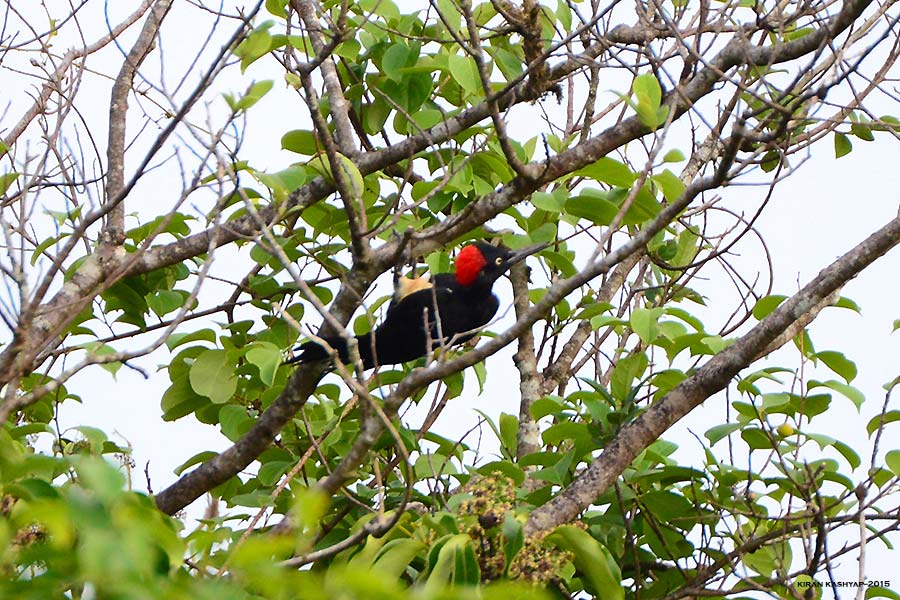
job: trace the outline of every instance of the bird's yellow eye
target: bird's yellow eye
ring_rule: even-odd
[[[501,265],[503,261],[502,257],[497,257],[495,260],[495,264],[499,266],[500,265]]]

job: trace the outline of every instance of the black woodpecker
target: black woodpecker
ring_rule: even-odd
[[[437,274],[430,283],[427,279],[400,279],[384,320],[376,329],[373,337],[371,332],[356,337],[359,354],[365,370],[380,365],[404,363],[425,356],[430,350],[463,343],[475,336],[495,315],[499,307],[499,300],[492,292],[492,284],[515,264],[546,247],[548,244],[538,244],[515,251],[481,242],[463,247],[456,259],[454,272]],[[299,346],[299,354],[289,361],[295,363],[322,360],[329,357],[329,352],[320,344],[310,341]],[[323,338],[345,364],[349,363],[346,341],[338,336]]]

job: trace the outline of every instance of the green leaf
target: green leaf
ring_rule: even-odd
[[[359,54],[362,48],[360,42],[355,39],[352,38],[346,39],[334,49],[334,54],[351,61],[356,61]]]
[[[874,137],[871,128],[867,123],[858,122],[851,124],[851,133],[858,138],[865,141],[874,141]]]
[[[561,443],[570,441],[577,445],[586,445],[590,444],[591,438],[587,423],[564,420],[553,424],[540,434],[545,445],[564,445]]]
[[[104,443],[108,440],[106,433],[97,428],[88,426],[77,426],[72,428],[74,430],[79,432],[88,443],[93,454],[100,454]]]
[[[598,225],[610,225],[619,209],[614,203],[604,197],[594,193],[590,193],[592,190],[585,190],[585,192],[566,201],[565,204],[565,212],[571,215],[589,220]]]
[[[645,73],[635,78],[633,85],[633,91],[639,103],[643,102],[654,109],[660,106],[661,98],[661,88],[658,81],[655,76],[649,73]]]
[[[843,308],[851,310],[857,313],[857,314],[861,314],[861,309],[857,303],[851,299],[843,296],[841,296],[838,300],[833,306],[837,308]]]
[[[557,227],[555,223],[544,223],[538,227],[530,230],[528,233],[528,241],[533,244],[544,243],[551,243],[557,238]]]
[[[767,152],[763,157],[760,166],[765,173],[769,173],[775,170],[782,161],[782,155],[774,149]]]
[[[83,205],[75,208],[76,209],[61,211],[57,211],[46,209],[44,212],[49,215],[52,216],[58,225],[62,225],[68,221],[73,222],[79,217],[83,209]]]
[[[469,95],[483,95],[483,90],[480,77],[476,63],[471,57],[462,55],[455,54],[448,57],[448,67],[451,75],[456,82]]]
[[[230,404],[221,407],[219,414],[219,421],[222,433],[231,441],[235,442],[253,425],[253,419],[249,416],[246,407]]]
[[[275,83],[271,80],[266,80],[252,84],[244,96],[232,107],[235,112],[240,112],[245,111],[254,105],[268,93],[272,88]]]
[[[289,0],[266,0],[265,5],[268,12],[273,15],[279,17],[286,18],[287,16],[286,5]]]
[[[570,525],[566,525],[556,529],[547,539],[561,548],[573,553],[575,566],[578,571],[584,575],[586,583],[586,589],[596,597],[606,600],[623,600],[625,595],[621,582],[621,573],[618,565],[609,550],[584,530]]]
[[[834,143],[835,157],[840,158],[848,154],[852,151],[852,144],[849,138],[846,134],[835,132],[834,135]]]
[[[506,413],[501,413],[499,419],[499,429],[500,439],[505,456],[511,459],[516,456],[517,444],[517,436],[519,423],[517,417]]]
[[[229,360],[228,355],[224,350],[205,350],[195,361],[190,370],[190,385],[197,394],[207,397],[215,403],[220,404],[228,401],[233,395],[237,387],[237,379],[234,373],[234,364]]]
[[[624,401],[632,390],[632,384],[635,379],[641,377],[645,371],[648,365],[648,361],[647,354],[643,352],[637,352],[619,360],[614,369],[610,381],[610,388],[614,397],[620,401]]]
[[[279,481],[282,475],[286,473],[295,463],[291,461],[278,460],[274,460],[265,463],[261,466],[257,474],[258,481],[264,486],[272,486]]]
[[[764,577],[771,577],[776,567],[776,561],[773,550],[768,547],[764,547],[754,552],[746,554],[741,558],[744,564]]]
[[[391,80],[400,81],[402,77],[401,69],[407,66],[407,62],[410,52],[410,48],[404,43],[400,42],[393,45],[385,52],[382,58],[381,65],[382,70]]]
[[[31,265],[34,266],[40,258],[45,250],[71,235],[68,233],[62,233],[58,236],[54,237],[53,236],[45,238],[41,243],[37,245],[32,253],[32,257],[30,261]]]
[[[508,565],[518,552],[524,545],[524,531],[523,522],[517,519],[512,510],[506,513],[502,526],[502,533],[504,541],[504,556]]]
[[[627,165],[608,157],[603,157],[595,162],[577,171],[576,175],[585,177],[617,187],[627,188],[631,186],[638,177]]]
[[[301,187],[306,180],[307,176],[306,169],[300,165],[294,165],[282,170],[272,173],[266,173],[254,170],[252,172],[253,176],[259,181],[271,189],[278,200],[282,200],[289,194]]]
[[[234,50],[234,54],[241,59],[241,72],[243,73],[249,65],[256,61],[260,57],[268,53],[272,47],[272,37],[268,31],[274,24],[274,21],[269,20],[264,22],[255,28]]]
[[[900,131],[900,119],[894,116],[888,115],[882,115],[877,121],[884,125],[884,130],[889,130]],[[0,143],[0,156],[2,156],[3,148],[2,143]]]
[[[641,500],[645,507],[653,516],[657,521],[671,523],[693,512],[693,505],[682,495],[666,490],[654,490],[646,493],[641,496]]]
[[[814,357],[820,360],[834,372],[844,378],[848,384],[857,376],[857,369],[855,363],[844,356],[844,354],[834,351],[823,351],[817,353]]]
[[[116,350],[112,347],[99,341],[85,343],[83,346],[90,356],[99,358],[116,354]],[[122,363],[118,361],[112,362],[99,362],[99,366],[113,375],[114,379],[117,373],[122,367]]]
[[[614,327],[627,324],[624,320],[611,315],[598,315],[590,319],[590,322],[593,329],[599,329],[603,327]]]
[[[424,453],[419,455],[414,464],[414,472],[418,480],[427,479],[434,479],[446,474],[455,472],[455,469],[447,457],[438,453]]]
[[[435,109],[421,109],[412,114],[411,116],[416,125],[423,130],[429,129],[434,126],[443,121],[445,115],[442,111]],[[438,182],[422,182],[425,183],[430,183],[435,186]]]
[[[752,310],[752,314],[757,320],[761,321],[779,306],[786,298],[786,296],[780,295],[771,295],[762,298],[758,301],[757,301]]]
[[[741,436],[751,449],[769,449],[773,448],[773,442],[763,431],[757,428],[746,428],[741,431]]]
[[[472,366],[472,370],[476,377],[478,383],[479,389],[479,394],[483,393],[485,384],[487,377],[487,371],[485,362],[481,361]]]
[[[266,385],[270,386],[274,384],[275,374],[282,361],[282,357],[280,349],[272,343],[266,342],[254,342],[251,349],[246,354],[248,361],[258,367],[261,381]]]
[[[44,479],[27,479],[19,480],[12,484],[6,483],[4,492],[18,498],[31,501],[44,499],[49,500],[55,500],[60,498],[59,491]]]
[[[552,414],[556,414],[565,410],[566,406],[558,396],[545,396],[538,399],[531,404],[530,410],[533,418],[537,420]]]
[[[472,539],[466,534],[457,534],[450,536],[441,546],[434,565],[429,574],[425,587],[426,593],[433,594],[447,584],[462,585],[477,585],[480,580],[480,571],[472,543]]]
[[[185,222],[195,218],[179,213],[174,213],[156,218],[140,226],[126,232],[126,237],[134,242],[139,243],[143,242],[150,236],[163,232],[168,233],[177,238],[182,237],[190,233],[190,226]],[[240,165],[233,165],[234,171],[241,170]]]
[[[161,406],[164,421],[173,421],[185,416],[210,403],[209,399],[194,392],[189,380],[189,375],[187,373],[174,379],[171,386],[166,390],[161,400]]]
[[[315,155],[322,150],[317,141],[316,135],[312,131],[304,130],[292,130],[284,134],[281,139],[281,147],[286,150],[307,156],[311,156]]]
[[[725,339],[717,335],[715,336],[709,336],[701,338],[701,342],[709,348],[713,354],[720,352],[726,348],[735,341],[732,339]]]
[[[0,175],[0,195],[5,194],[6,191],[19,176],[19,174],[15,172],[11,172]]]
[[[442,16],[442,21],[446,21],[445,25],[450,28],[451,31],[458,32],[461,27],[461,12],[454,0],[437,0],[436,5],[439,12]]]
[[[679,149],[674,149],[669,151],[664,155],[663,160],[665,163],[680,162],[686,160],[685,155]]]
[[[210,329],[202,329],[197,331],[188,333],[173,333],[166,341],[166,345],[170,351],[179,346],[194,341],[206,341],[214,343],[216,339],[215,333]]]
[[[608,302],[593,302],[586,305],[580,312],[576,314],[575,319],[589,319],[611,310],[616,307]]]
[[[544,258],[549,265],[558,270],[563,277],[569,277],[574,276],[578,272],[573,263],[571,258],[567,254],[556,252],[546,249],[541,252],[541,257]]]
[[[809,380],[808,389],[811,390],[817,387],[826,387],[835,391],[841,394],[850,400],[856,407],[859,412],[865,400],[865,395],[858,389],[848,384],[833,380],[829,380],[824,382],[820,382],[816,380]]]
[[[402,576],[411,562],[427,548],[421,541],[409,538],[389,540],[380,550],[373,565],[377,571],[392,579],[396,579]]]
[[[900,476],[900,450],[892,450],[888,451],[885,457],[885,464],[891,471],[896,476]]]
[[[168,290],[161,290],[146,298],[148,306],[152,309],[157,316],[162,317],[181,308],[184,304],[185,298],[182,294],[176,291]]]
[[[555,462],[551,462],[544,468],[529,475],[534,479],[547,482],[557,486],[564,486],[571,480],[570,471],[575,455],[575,451],[573,450],[566,453]],[[538,453],[537,456],[544,455],[552,455],[556,457],[557,453]],[[530,457],[537,457],[533,453]]]
[[[807,329],[805,329],[793,338],[793,343],[798,350],[807,358],[813,358],[815,354],[815,348]]]
[[[301,77],[291,72],[284,73],[284,79],[287,84],[294,89],[302,89],[303,81]]]
[[[686,228],[678,235],[675,255],[669,260],[670,264],[679,267],[684,267],[690,264],[695,258],[698,251],[697,247],[700,241],[700,237],[690,228]]]
[[[872,418],[868,423],[866,428],[869,436],[870,436],[882,426],[893,422],[900,421],[900,410],[893,410],[885,413],[883,416],[879,414]]]
[[[647,73],[635,78],[632,88],[637,101],[634,107],[639,118],[644,125],[651,129],[655,129],[665,121],[668,115],[668,107],[661,107],[662,92],[659,82],[654,75]]]
[[[566,32],[571,31],[572,25],[572,12],[568,3],[564,0],[557,0],[557,7],[556,14],[560,24]]]
[[[213,451],[203,451],[196,454],[178,466],[173,471],[175,475],[180,475],[192,466],[202,463],[218,455],[218,453]]]
[[[523,69],[522,58],[505,49],[500,47],[489,47],[485,49],[494,60],[495,64],[507,81],[515,79],[522,73]]]
[[[13,439],[21,439],[30,435],[34,435],[40,433],[54,433],[54,430],[48,425],[44,423],[30,423],[30,424],[18,426],[10,429],[9,431],[10,435]]]
[[[723,439],[732,433],[741,429],[744,425],[740,423],[726,423],[724,424],[716,425],[705,432],[705,436],[709,441],[711,445],[713,445],[722,439]]]
[[[565,198],[552,193],[544,192],[536,192],[532,195],[531,200],[532,204],[537,208],[554,213],[562,212],[565,204]]]
[[[337,157],[340,162],[344,177],[352,192],[356,198],[362,197],[364,190],[364,181],[361,173],[353,161],[344,155],[337,153]],[[326,156],[323,153],[318,155],[307,164],[328,180],[333,180],[330,165]]]
[[[836,439],[832,444],[832,445],[847,461],[850,466],[854,470],[860,466],[861,460],[856,452],[847,444]]]
[[[648,345],[655,341],[659,334],[658,320],[663,312],[663,308],[643,308],[635,310],[631,315],[630,322],[632,328],[644,344]]]
[[[679,177],[666,168],[662,173],[653,176],[652,179],[661,189],[664,197],[670,202],[674,201],[684,192],[685,186]]]
[[[666,314],[673,316],[688,324],[698,332],[704,332],[704,325],[699,319],[682,308],[674,307],[666,307],[664,310]]]
[[[654,394],[654,399],[657,399],[670,392],[686,378],[686,374],[680,370],[674,369],[668,369],[656,373],[649,382],[658,389]]]
[[[313,488],[298,487],[294,493],[293,507],[291,513],[294,524],[302,531],[318,527],[321,519],[325,514],[329,506],[329,499],[327,495],[320,490]]]

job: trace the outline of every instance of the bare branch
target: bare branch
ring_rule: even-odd
[[[131,92],[135,75],[152,48],[161,25],[172,4],[172,0],[157,0],[153,6],[135,43],[125,59],[112,87],[110,103],[107,155],[107,174],[106,197],[109,202],[119,196],[124,188],[125,178],[124,172],[126,133],[126,123],[128,111],[128,97]],[[123,202],[119,202],[106,214],[106,221],[100,243],[114,245],[121,245],[125,238],[125,207]]]

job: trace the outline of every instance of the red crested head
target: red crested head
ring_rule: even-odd
[[[547,244],[539,244],[513,251],[505,247],[492,245],[485,242],[476,242],[461,249],[456,261],[455,279],[458,284],[465,287],[476,286],[490,288],[495,281],[505,273],[515,264],[547,246]]]
[[[461,249],[455,263],[455,275],[457,283],[463,286],[469,286],[473,284],[482,270],[487,264],[487,260],[479,248],[475,245],[468,245]]]

